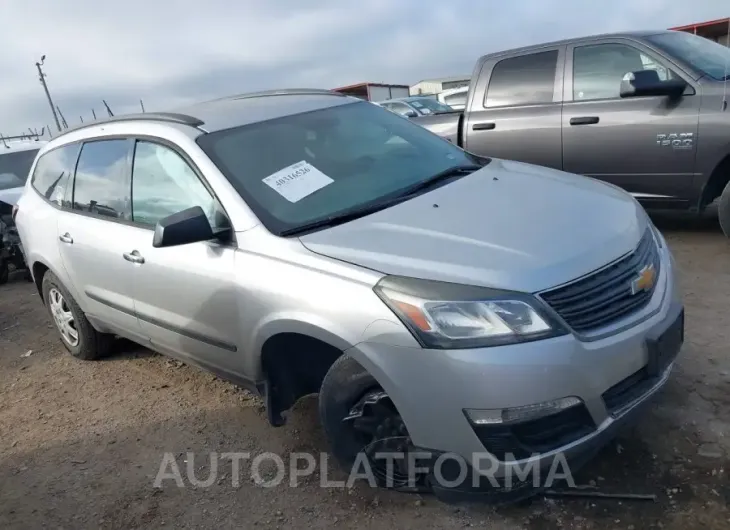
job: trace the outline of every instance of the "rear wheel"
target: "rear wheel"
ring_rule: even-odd
[[[718,214],[720,225],[726,237],[730,238],[730,183],[729,181],[721,195],[718,205]]]
[[[85,360],[95,360],[108,354],[112,341],[112,336],[98,332],[93,328],[81,309],[73,298],[54,274],[47,271],[42,280],[43,298],[63,343],[67,350],[75,357]]]
[[[378,485],[402,490],[411,489],[421,490],[427,487],[426,476],[410,471],[408,452],[415,450],[404,422],[392,401],[370,374],[350,356],[342,355],[332,366],[325,377],[319,395],[319,407],[322,423],[333,454],[345,471],[349,472],[360,453],[364,456]],[[384,458],[383,454],[391,454],[392,458]]]

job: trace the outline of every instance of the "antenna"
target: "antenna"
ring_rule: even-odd
[[[94,120],[97,120],[97,117],[94,109],[92,107],[92,113]]]
[[[114,115],[112,111],[109,106],[105,100],[102,100],[103,103],[108,113],[109,117],[113,117]]]

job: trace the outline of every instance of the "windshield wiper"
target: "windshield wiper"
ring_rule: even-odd
[[[468,174],[481,168],[483,166],[466,164],[452,167],[436,174],[425,180],[404,189],[397,196],[381,201],[370,203],[363,206],[298,226],[294,228],[282,230],[279,234],[281,236],[289,236],[321,228],[331,227],[380,211],[409,199],[439,182],[456,176]]]
[[[425,180],[419,182],[411,186],[406,188],[399,193],[398,197],[403,198],[407,198],[432,187],[439,182],[457,176],[462,176],[478,170],[483,166],[466,164],[451,167],[438,173]]]
[[[294,228],[282,230],[279,234],[281,236],[289,236],[321,228],[325,228],[335,226],[376,212],[387,208],[404,200],[401,196],[396,198],[374,203],[338,214],[303,224]]]

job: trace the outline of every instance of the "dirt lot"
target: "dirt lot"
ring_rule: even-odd
[[[186,473],[185,454],[194,452],[198,479],[205,479],[211,468],[208,453],[245,451],[250,453],[304,451],[317,454],[326,450],[313,398],[299,402],[287,426],[277,429],[268,426],[261,403],[247,393],[204,373],[120,340],[116,356],[100,362],[78,362],[64,352],[33,287],[18,274],[0,289],[0,528],[227,528],[231,527],[258,528],[441,528],[446,527],[537,528],[728,528],[730,524],[730,334],[730,246],[713,223],[658,218],[657,223],[668,238],[679,266],[687,308],[687,342],[671,381],[641,425],[621,437],[575,478],[581,484],[595,483],[604,492],[656,493],[657,502],[603,500],[537,499],[526,505],[497,508],[481,505],[449,506],[431,497],[374,490],[361,483],[351,489],[321,488],[317,473],[295,488],[288,487],[288,477],[278,486],[266,489],[252,482],[248,464],[242,464],[240,485],[233,485],[229,460],[221,460],[216,481],[209,487],[192,487]],[[174,454],[184,480],[184,488],[167,479],[161,488],[153,488],[165,451]],[[331,472],[332,478],[347,478]]]

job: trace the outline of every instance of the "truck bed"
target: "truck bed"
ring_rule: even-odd
[[[461,124],[463,116],[463,111],[455,111],[450,113],[434,114],[409,118],[417,124],[461,147],[463,144],[460,136],[461,132]]]

